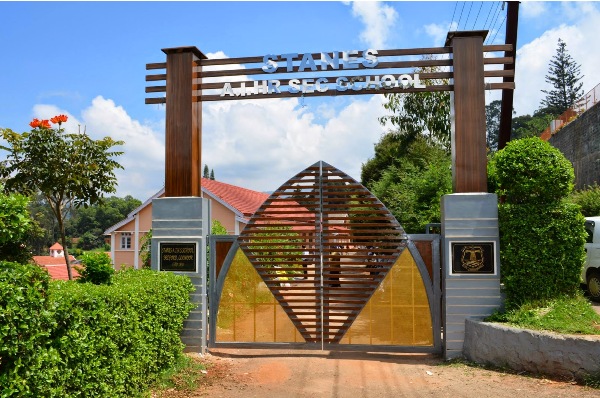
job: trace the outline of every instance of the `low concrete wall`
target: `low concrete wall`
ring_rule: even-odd
[[[468,319],[466,323],[464,349],[463,353],[467,359],[478,363],[489,364],[501,367],[508,367],[515,370],[551,375],[565,376],[580,379],[586,375],[597,374],[600,370],[600,336],[563,335],[549,332],[542,332],[520,329],[499,324],[489,323]]]

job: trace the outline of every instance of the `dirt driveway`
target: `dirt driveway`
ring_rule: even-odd
[[[353,352],[219,349],[212,351],[201,360],[208,365],[206,384],[193,393],[167,395],[167,397],[265,397],[269,398],[324,397],[339,398],[388,397],[500,397],[512,398],[547,397],[600,397],[600,391],[577,385],[570,381],[561,381],[499,372],[458,364],[447,365],[439,358],[427,355],[412,354],[358,353]]]

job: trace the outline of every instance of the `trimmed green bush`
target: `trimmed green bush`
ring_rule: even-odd
[[[496,174],[491,179],[498,184],[498,195],[505,198],[506,203],[533,203],[538,204],[559,201],[569,195],[573,189],[574,173],[572,165],[559,150],[553,147],[547,142],[535,137],[510,141],[505,148],[497,153],[493,160],[493,164],[487,169]]]
[[[147,270],[130,270],[116,273],[110,286],[57,281],[49,283],[44,271],[34,266],[10,264],[0,276],[0,292],[3,305],[0,309],[0,335],[1,339],[0,351],[0,397],[131,397],[143,390],[164,370],[172,366],[182,351],[180,332],[192,306],[188,297],[193,288],[189,278],[167,273],[160,273]]]
[[[49,306],[49,274],[40,267],[0,261],[0,397],[23,396],[45,396],[57,373],[58,355],[51,345],[51,334],[55,326],[52,312],[48,310]]]
[[[90,252],[92,253],[87,253],[80,259],[84,267],[75,267],[81,276],[76,280],[81,283],[106,284],[110,284],[112,276],[114,273],[110,256],[102,252]]]
[[[562,203],[573,187],[574,174],[571,164],[556,148],[536,137],[513,141],[496,154],[487,170],[492,174],[490,181],[497,185],[497,193],[505,200],[499,207],[501,275],[505,288],[506,298],[505,306],[508,311],[528,302],[542,301],[576,294],[579,284],[579,278],[585,255],[584,250],[585,237],[584,220],[578,205]]]
[[[506,308],[516,308],[525,302],[550,299],[563,295],[572,296],[577,292],[580,282],[581,267],[585,257],[584,246],[586,235],[583,227],[584,219],[576,205],[559,203],[551,205],[515,204],[504,204],[499,207],[499,212],[501,243],[501,258],[502,274],[507,301]]]

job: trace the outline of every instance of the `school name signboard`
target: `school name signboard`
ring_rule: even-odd
[[[278,79],[268,79],[231,83],[224,83],[220,93],[220,97],[241,97],[260,94],[281,94],[283,90],[292,94],[299,94],[324,93],[330,90],[334,90],[339,92],[377,89],[410,88],[423,88],[427,86],[420,81],[419,74],[356,75],[350,76],[298,78],[284,80]],[[341,70],[355,71],[359,69],[375,69],[379,65],[378,52],[372,48],[362,51],[357,50],[327,53],[323,52],[317,57],[310,53],[303,54],[291,53],[275,55],[269,54],[263,57],[262,71],[267,74],[322,72]]]
[[[159,269],[163,271],[196,272],[197,270],[197,244],[193,242],[186,243],[178,242],[159,242]]]

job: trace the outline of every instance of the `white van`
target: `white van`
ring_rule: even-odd
[[[600,216],[594,217],[586,217],[585,226],[588,236],[585,246],[586,254],[586,260],[582,272],[581,278],[587,289],[593,301],[600,302]]]

